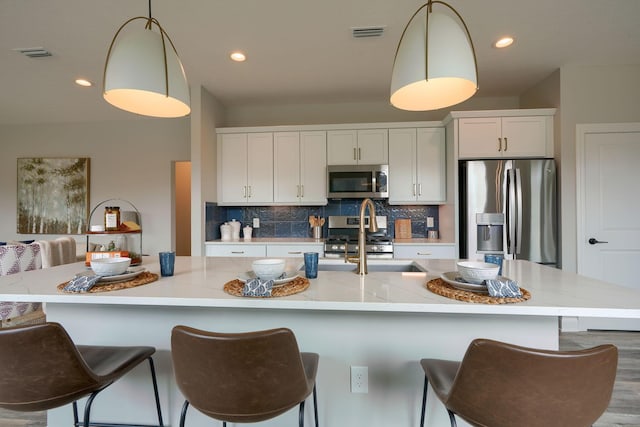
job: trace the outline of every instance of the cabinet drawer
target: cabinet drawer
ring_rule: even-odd
[[[303,257],[304,252],[318,252],[320,257],[324,256],[323,255],[323,244],[312,244],[306,245],[294,244],[292,245],[268,245],[266,252],[268,257]]]
[[[403,259],[455,259],[455,245],[404,245],[396,244],[394,247],[394,258]]]
[[[205,256],[226,257],[266,257],[266,245],[262,244],[253,244],[213,245],[210,244],[205,247]]]

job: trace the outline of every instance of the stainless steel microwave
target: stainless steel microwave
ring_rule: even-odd
[[[334,165],[327,167],[327,180],[328,198],[388,198],[388,165]]]

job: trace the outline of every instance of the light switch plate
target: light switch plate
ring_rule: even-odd
[[[254,228],[258,228],[260,227],[260,223],[259,218],[253,218],[253,222],[251,223],[253,223],[252,227]]]

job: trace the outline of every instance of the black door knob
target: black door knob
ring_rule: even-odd
[[[598,240],[594,238],[590,238],[588,241],[589,244],[593,245],[598,244],[607,243],[609,242],[603,241],[598,241]]]

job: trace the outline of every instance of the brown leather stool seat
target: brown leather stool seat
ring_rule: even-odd
[[[60,323],[48,322],[42,324],[0,329],[0,407],[11,410],[24,412],[48,410],[72,403],[75,426],[89,426],[91,406],[96,395],[144,361],[148,360],[150,366],[159,426],[163,426],[154,366],[152,356],[155,352],[155,348],[146,346],[128,347],[75,345]],[[77,400],[88,396],[82,425],[78,420]]]
[[[576,351],[556,351],[528,348],[486,339],[476,339],[469,346],[461,362],[433,359],[422,359],[420,363],[425,373],[421,418],[421,427],[424,426],[426,395],[429,382],[437,396],[447,409],[452,427],[456,426],[455,414],[475,426],[500,427],[584,427],[592,425],[608,407],[616,375],[618,355],[616,346],[604,345]]]
[[[315,381],[319,357],[316,353],[300,353],[293,331],[285,328],[243,333],[219,333],[200,330],[184,326],[176,326],[172,332],[171,346],[174,371],[178,386],[185,397],[179,426],[184,427],[187,409],[191,405],[209,417],[222,421],[225,427],[227,422],[250,423],[271,419],[299,405],[299,426],[304,426],[304,406],[306,398],[313,392],[315,425],[318,426],[317,402]]]

